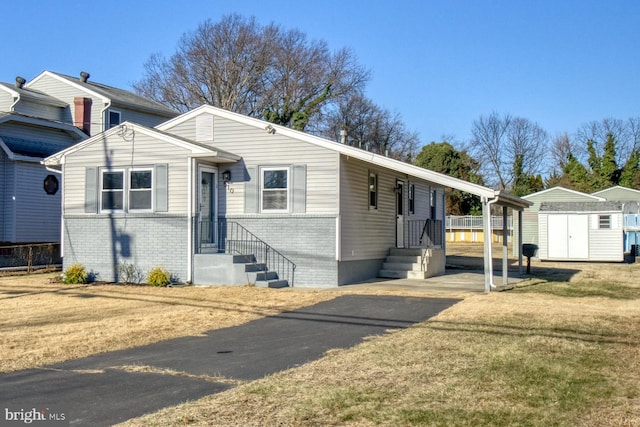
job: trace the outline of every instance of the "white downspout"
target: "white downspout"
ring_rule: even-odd
[[[188,176],[187,209],[187,217],[188,221],[187,232],[187,278],[186,282],[192,282],[193,258],[193,218],[192,214],[193,210],[193,202],[192,198],[193,194],[193,159],[190,155],[188,158],[187,172]]]

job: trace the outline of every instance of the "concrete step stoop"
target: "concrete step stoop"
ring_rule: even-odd
[[[385,278],[402,279],[424,279],[430,276],[427,271],[423,270],[422,261],[422,254],[425,250],[428,257],[430,252],[426,249],[414,248],[409,249],[395,248],[391,248],[389,253],[379,273],[379,277]],[[428,258],[425,265],[428,266]]]

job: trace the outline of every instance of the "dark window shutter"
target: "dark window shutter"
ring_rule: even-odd
[[[154,210],[157,212],[168,212],[168,165],[164,164],[160,164],[155,166],[155,205]]]
[[[292,213],[306,213],[306,165],[293,165],[292,194]]]
[[[86,213],[97,213],[98,209],[98,168],[94,167],[87,167],[85,171],[85,202],[84,204]]]
[[[244,209],[245,213],[258,213],[258,193],[259,193],[258,189],[257,168],[253,167],[247,168],[248,180],[244,184]]]

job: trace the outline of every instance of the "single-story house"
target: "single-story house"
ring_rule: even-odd
[[[398,277],[414,272],[423,277],[444,272],[444,187],[453,187],[482,197],[488,231],[490,204],[502,205],[505,217],[507,208],[521,210],[531,203],[510,195],[366,151],[210,106],[199,107],[153,128],[127,122],[45,159],[47,167],[61,169],[63,190],[63,254],[65,267],[79,261],[103,280],[118,280],[121,263],[137,265],[143,272],[162,264],[177,280],[199,284],[241,284],[263,281],[271,286],[292,285],[337,286],[383,275]],[[491,282],[489,273],[485,280],[486,289]],[[390,252],[399,248],[410,253]]]

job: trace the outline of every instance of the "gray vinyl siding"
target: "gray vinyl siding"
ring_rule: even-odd
[[[103,113],[104,105],[103,98],[91,96],[86,92],[70,84],[47,75],[42,75],[38,80],[34,80],[29,84],[29,88],[41,91],[68,104],[69,106],[69,113],[67,117],[67,121],[72,123],[75,109],[74,100],[75,97],[90,97],[92,100],[91,123],[90,134],[94,135],[103,131]]]
[[[59,191],[54,195],[49,195],[44,191],[43,182],[47,175],[52,174],[43,167],[36,163],[15,162],[16,174],[15,217],[15,242],[60,242],[61,199]],[[59,180],[61,176],[55,175]]]
[[[25,101],[20,101],[15,107],[14,111],[23,114],[36,117],[57,121],[63,121],[64,117],[63,110],[62,108],[58,107]]]
[[[442,198],[444,193],[442,188],[431,187],[428,182],[407,179],[406,177],[393,171],[375,167],[365,162],[342,155],[340,169],[341,190],[340,195],[340,217],[341,261],[349,261],[384,258],[388,253],[389,248],[396,246],[396,195],[394,191],[397,179],[405,182],[405,220],[425,219],[430,217],[429,191],[433,189],[437,191],[437,212],[436,219],[443,219],[443,213]],[[378,204],[377,209],[369,208],[368,180],[370,172],[377,174],[378,180]],[[408,207],[407,196],[409,182],[416,184],[416,215],[408,215]]]
[[[629,189],[623,188],[613,188],[603,190],[593,195],[604,198],[609,201],[640,201],[640,192],[636,190]]]
[[[11,110],[11,106],[12,106],[14,102],[13,98],[9,93],[4,91],[5,90],[0,90],[0,112],[10,112]]]
[[[186,214],[188,205],[188,179],[187,150],[142,134],[137,133],[133,142],[126,141],[116,134],[109,136],[105,142],[97,142],[68,155],[64,166],[65,214],[84,214],[85,180],[85,167],[104,167],[108,164],[112,168],[134,166],[152,166],[158,164],[168,164],[168,213]]]
[[[132,110],[129,108],[120,107],[117,105],[112,105],[109,110],[118,111],[121,115],[121,123],[127,121],[143,125],[149,127],[153,127],[169,119],[168,117],[152,115],[138,111]],[[107,122],[108,118],[108,109],[105,113],[105,123]]]
[[[263,166],[282,166],[291,168],[295,165],[306,165],[306,204],[305,215],[337,215],[338,209],[336,202],[338,191],[338,180],[336,172],[340,156],[334,151],[278,134],[270,134],[261,129],[218,117],[214,117],[213,140],[213,147],[241,156],[242,160],[234,164],[219,164],[219,171],[230,170],[232,177],[227,189],[218,193],[226,198],[226,215],[240,215],[245,213],[244,202],[244,193],[245,183],[249,178],[247,169]],[[168,130],[171,133],[182,137],[195,139],[196,119],[194,118]]]
[[[537,257],[543,260],[548,258],[548,214],[538,214],[539,220],[537,225],[538,237],[538,252]]]

